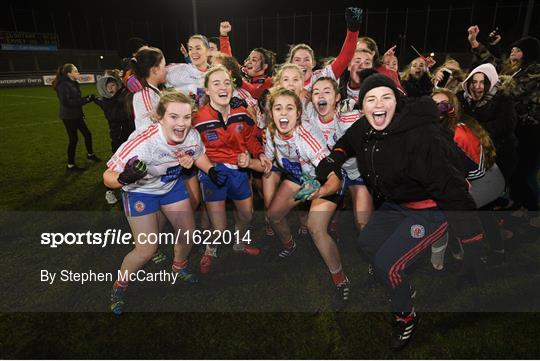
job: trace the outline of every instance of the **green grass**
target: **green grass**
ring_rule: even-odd
[[[101,230],[103,211],[118,216],[120,205],[108,206],[103,198],[105,189],[100,178],[105,165],[86,162],[82,136],[79,141],[77,163],[89,169],[80,175],[65,174],[67,138],[63,125],[57,118],[57,100],[51,88],[23,88],[19,89],[0,89],[0,185],[3,192],[0,202],[1,219],[0,308],[29,309],[72,302],[78,307],[86,307],[103,313],[0,313],[0,358],[360,358],[538,358],[540,354],[538,339],[540,316],[533,312],[509,313],[424,313],[419,331],[410,347],[398,354],[387,350],[388,314],[379,312],[365,312],[370,307],[385,310],[385,293],[380,289],[368,290],[364,287],[366,264],[354,249],[351,227],[344,227],[345,238],[340,244],[344,266],[353,281],[354,298],[350,313],[311,312],[327,305],[331,288],[328,275],[321,261],[305,243],[301,244],[296,260],[283,266],[277,266],[260,259],[238,257],[225,250],[220,258],[219,272],[207,278],[203,287],[191,290],[166,286],[131,286],[129,304],[134,309],[156,309],[157,305],[166,305],[169,313],[128,313],[118,319],[107,313],[109,284],[96,284],[83,288],[66,285],[47,287],[35,280],[40,266],[107,270],[116,268],[129,248],[116,246],[103,249],[88,247],[74,247],[51,250],[40,247],[35,238],[40,231],[71,228],[74,219]],[[540,247],[537,243],[512,246],[508,264],[492,273],[490,281],[481,289],[469,287],[459,292],[454,288],[455,278],[450,272],[435,276],[424,259],[413,278],[418,290],[417,303],[425,307],[437,304],[441,310],[465,308],[472,304],[483,309],[498,309],[507,305],[527,311],[537,311],[540,304],[538,295]],[[110,153],[107,124],[100,109],[91,103],[84,108],[94,141],[95,152],[106,161]],[[255,311],[268,310],[271,297],[284,309],[303,307],[310,312],[190,312],[203,305],[213,310],[240,311],[245,300],[251,300],[248,310]],[[258,212],[254,226],[254,239],[261,237],[262,217]],[[83,85],[83,94],[95,92],[94,85]],[[167,268],[169,264],[162,264],[149,269]],[[12,291],[20,286],[20,294]],[[194,251],[193,262],[199,256]]]
[[[96,198],[96,194],[105,189],[99,180],[103,171],[104,164],[93,164],[88,162],[85,156],[84,141],[80,133],[77,151],[77,162],[80,166],[88,167],[88,171],[81,175],[66,176],[65,169],[67,162],[67,135],[64,127],[58,116],[58,102],[54,91],[50,87],[0,89],[0,106],[2,110],[0,117],[0,149],[3,155],[0,161],[0,165],[3,170],[0,180],[0,185],[6,190],[0,202],[0,209],[5,210],[103,210],[102,197]],[[88,126],[92,132],[95,152],[106,161],[110,155],[107,123],[101,110],[94,103],[84,106]],[[83,94],[97,93],[94,85],[82,85]]]

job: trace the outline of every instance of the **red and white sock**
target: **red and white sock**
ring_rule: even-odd
[[[338,269],[333,271],[331,269],[330,271],[332,278],[333,283],[337,286],[345,283],[350,282],[343,271],[341,266],[340,265]]]
[[[188,260],[186,259],[179,261],[173,261],[172,267],[172,271],[174,272],[178,272],[183,269],[187,268],[188,264]]]

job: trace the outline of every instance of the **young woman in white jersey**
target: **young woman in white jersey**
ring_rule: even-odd
[[[190,37],[188,43],[188,54],[191,62],[188,64],[184,63],[178,64],[169,64],[167,67],[167,85],[189,96],[194,100],[196,108],[201,107],[204,96],[204,78],[209,66],[209,60],[213,52],[211,48],[208,39],[203,35],[197,34]],[[192,202],[193,209],[198,209],[201,202],[201,191],[199,183],[196,176],[197,173],[195,167],[190,171],[186,172],[183,178],[193,203]],[[201,205],[201,224],[204,229],[209,228],[209,222],[204,205]]]
[[[141,90],[134,93],[132,102],[134,115],[135,129],[142,129],[154,123],[153,119],[160,97],[160,91],[158,87],[166,82],[166,76],[165,59],[161,49],[144,46],[138,50],[134,57],[130,60],[132,68],[138,81],[139,81],[142,87]]]
[[[295,93],[301,100],[302,112],[301,110],[302,121],[308,123],[314,112],[313,106],[309,100],[309,95],[308,91],[304,89],[303,74],[302,70],[297,65],[289,63],[284,63],[279,69],[273,79],[275,86],[287,89]],[[307,216],[305,206],[302,204],[300,207],[301,209],[299,213],[300,221],[300,226],[298,230],[298,235],[303,238],[307,238],[309,234],[307,227]],[[272,200],[264,196],[264,201],[265,209],[268,209],[270,200]],[[273,234],[273,233],[267,219],[267,235]],[[266,104],[266,99],[270,95],[266,94],[264,104]],[[263,133],[263,140],[266,136],[266,133]],[[266,121],[265,119],[265,124],[270,124]]]
[[[319,128],[323,135],[330,150],[334,146],[338,139],[344,135],[347,129],[364,115],[359,110],[343,111],[337,111],[336,107],[340,100],[340,96],[337,83],[334,79],[327,77],[323,77],[314,82],[312,94],[312,103],[316,113],[309,123]],[[349,189],[351,193],[353,209],[357,228],[360,232],[365,226],[373,210],[373,202],[372,197],[365,184],[358,170],[356,159],[351,158],[342,166],[343,180],[343,189]]]
[[[205,36],[198,34],[190,37],[188,43],[188,53],[192,63],[171,64],[167,66],[167,85],[192,97],[195,101],[196,106],[200,108],[204,93],[204,80],[205,74],[209,67],[209,58],[212,53],[208,40]]]
[[[126,289],[132,275],[144,266],[156,252],[158,245],[150,242],[148,236],[160,232],[158,215],[161,210],[172,225],[176,235],[177,230],[185,231],[194,230],[195,224],[189,196],[183,183],[179,180],[182,169],[196,166],[215,178],[216,173],[211,162],[205,154],[205,148],[198,132],[191,128],[193,105],[190,98],[178,92],[173,91],[164,93],[156,109],[158,122],[143,129],[136,130],[124,144],[120,147],[107,164],[108,168],[103,175],[105,185],[114,189],[122,188],[122,193],[126,216],[132,231],[135,248],[124,258],[111,294],[111,311],[116,314],[121,314],[124,309]],[[185,238],[174,245],[174,259],[171,270],[177,273],[179,279],[188,283],[198,283],[198,278],[188,269],[188,257],[191,247],[190,241]]]
[[[297,248],[291,233],[286,219],[287,215],[299,202],[294,196],[304,185],[307,177],[315,178],[315,168],[318,164],[329,152],[324,139],[320,133],[309,123],[304,124],[301,119],[302,108],[299,97],[292,91],[282,88],[272,90],[267,105],[268,120],[267,137],[265,145],[265,155],[274,160],[274,167],[269,177],[263,180],[265,197],[270,201],[267,215],[284,248],[277,255],[276,260],[283,260],[291,256]],[[337,205],[335,192],[340,189],[341,183],[335,175],[331,175],[322,188],[313,194],[307,223],[314,242],[329,270],[336,288],[333,304],[334,309],[339,310],[343,308],[349,297],[349,282],[342,269],[339,252],[335,243],[327,232],[328,224]],[[279,181],[284,175],[286,180]]]

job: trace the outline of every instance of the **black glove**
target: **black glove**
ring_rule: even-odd
[[[473,242],[462,244],[464,252],[464,256],[462,266],[458,273],[458,288],[460,288],[468,281],[480,286],[484,282],[486,275],[486,267],[482,259],[485,255],[485,249],[483,240],[479,240]],[[482,234],[478,236],[483,236]]]
[[[341,167],[343,163],[348,159],[345,153],[338,151],[332,151],[328,156],[320,161],[315,171],[317,180],[322,184],[325,183],[330,173],[334,172],[337,177],[342,181],[342,176]]]
[[[248,108],[247,107],[247,103],[245,100],[238,97],[232,97],[230,101],[230,105],[232,109],[235,109],[240,107],[241,106]]]
[[[218,171],[215,167],[211,167],[208,171],[208,175],[213,183],[217,185],[218,187],[222,187],[226,183],[227,179],[227,175],[223,172]]]
[[[138,155],[128,160],[124,168],[123,172],[119,174],[118,181],[120,184],[125,185],[133,183],[143,178],[147,173],[146,168],[146,164],[138,159]]]
[[[362,18],[363,10],[360,8],[352,7],[348,7],[345,12],[345,20],[346,18],[347,29],[352,32],[356,32],[360,30],[360,27],[362,22]]]
[[[86,101],[89,102],[93,102],[96,98],[97,97],[93,94],[89,94],[91,95],[86,96]]]

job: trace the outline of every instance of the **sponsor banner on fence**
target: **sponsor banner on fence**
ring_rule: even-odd
[[[48,74],[50,75],[29,75],[7,76],[0,76],[0,88],[13,87],[22,87],[41,86],[45,85],[50,87],[56,75]],[[93,74],[81,74],[79,79],[79,83],[84,84],[89,84],[96,83],[96,79],[98,79],[101,75]]]
[[[40,86],[44,84],[43,80],[41,76],[14,76],[12,77],[0,77],[0,88],[9,87],[21,87]]]

